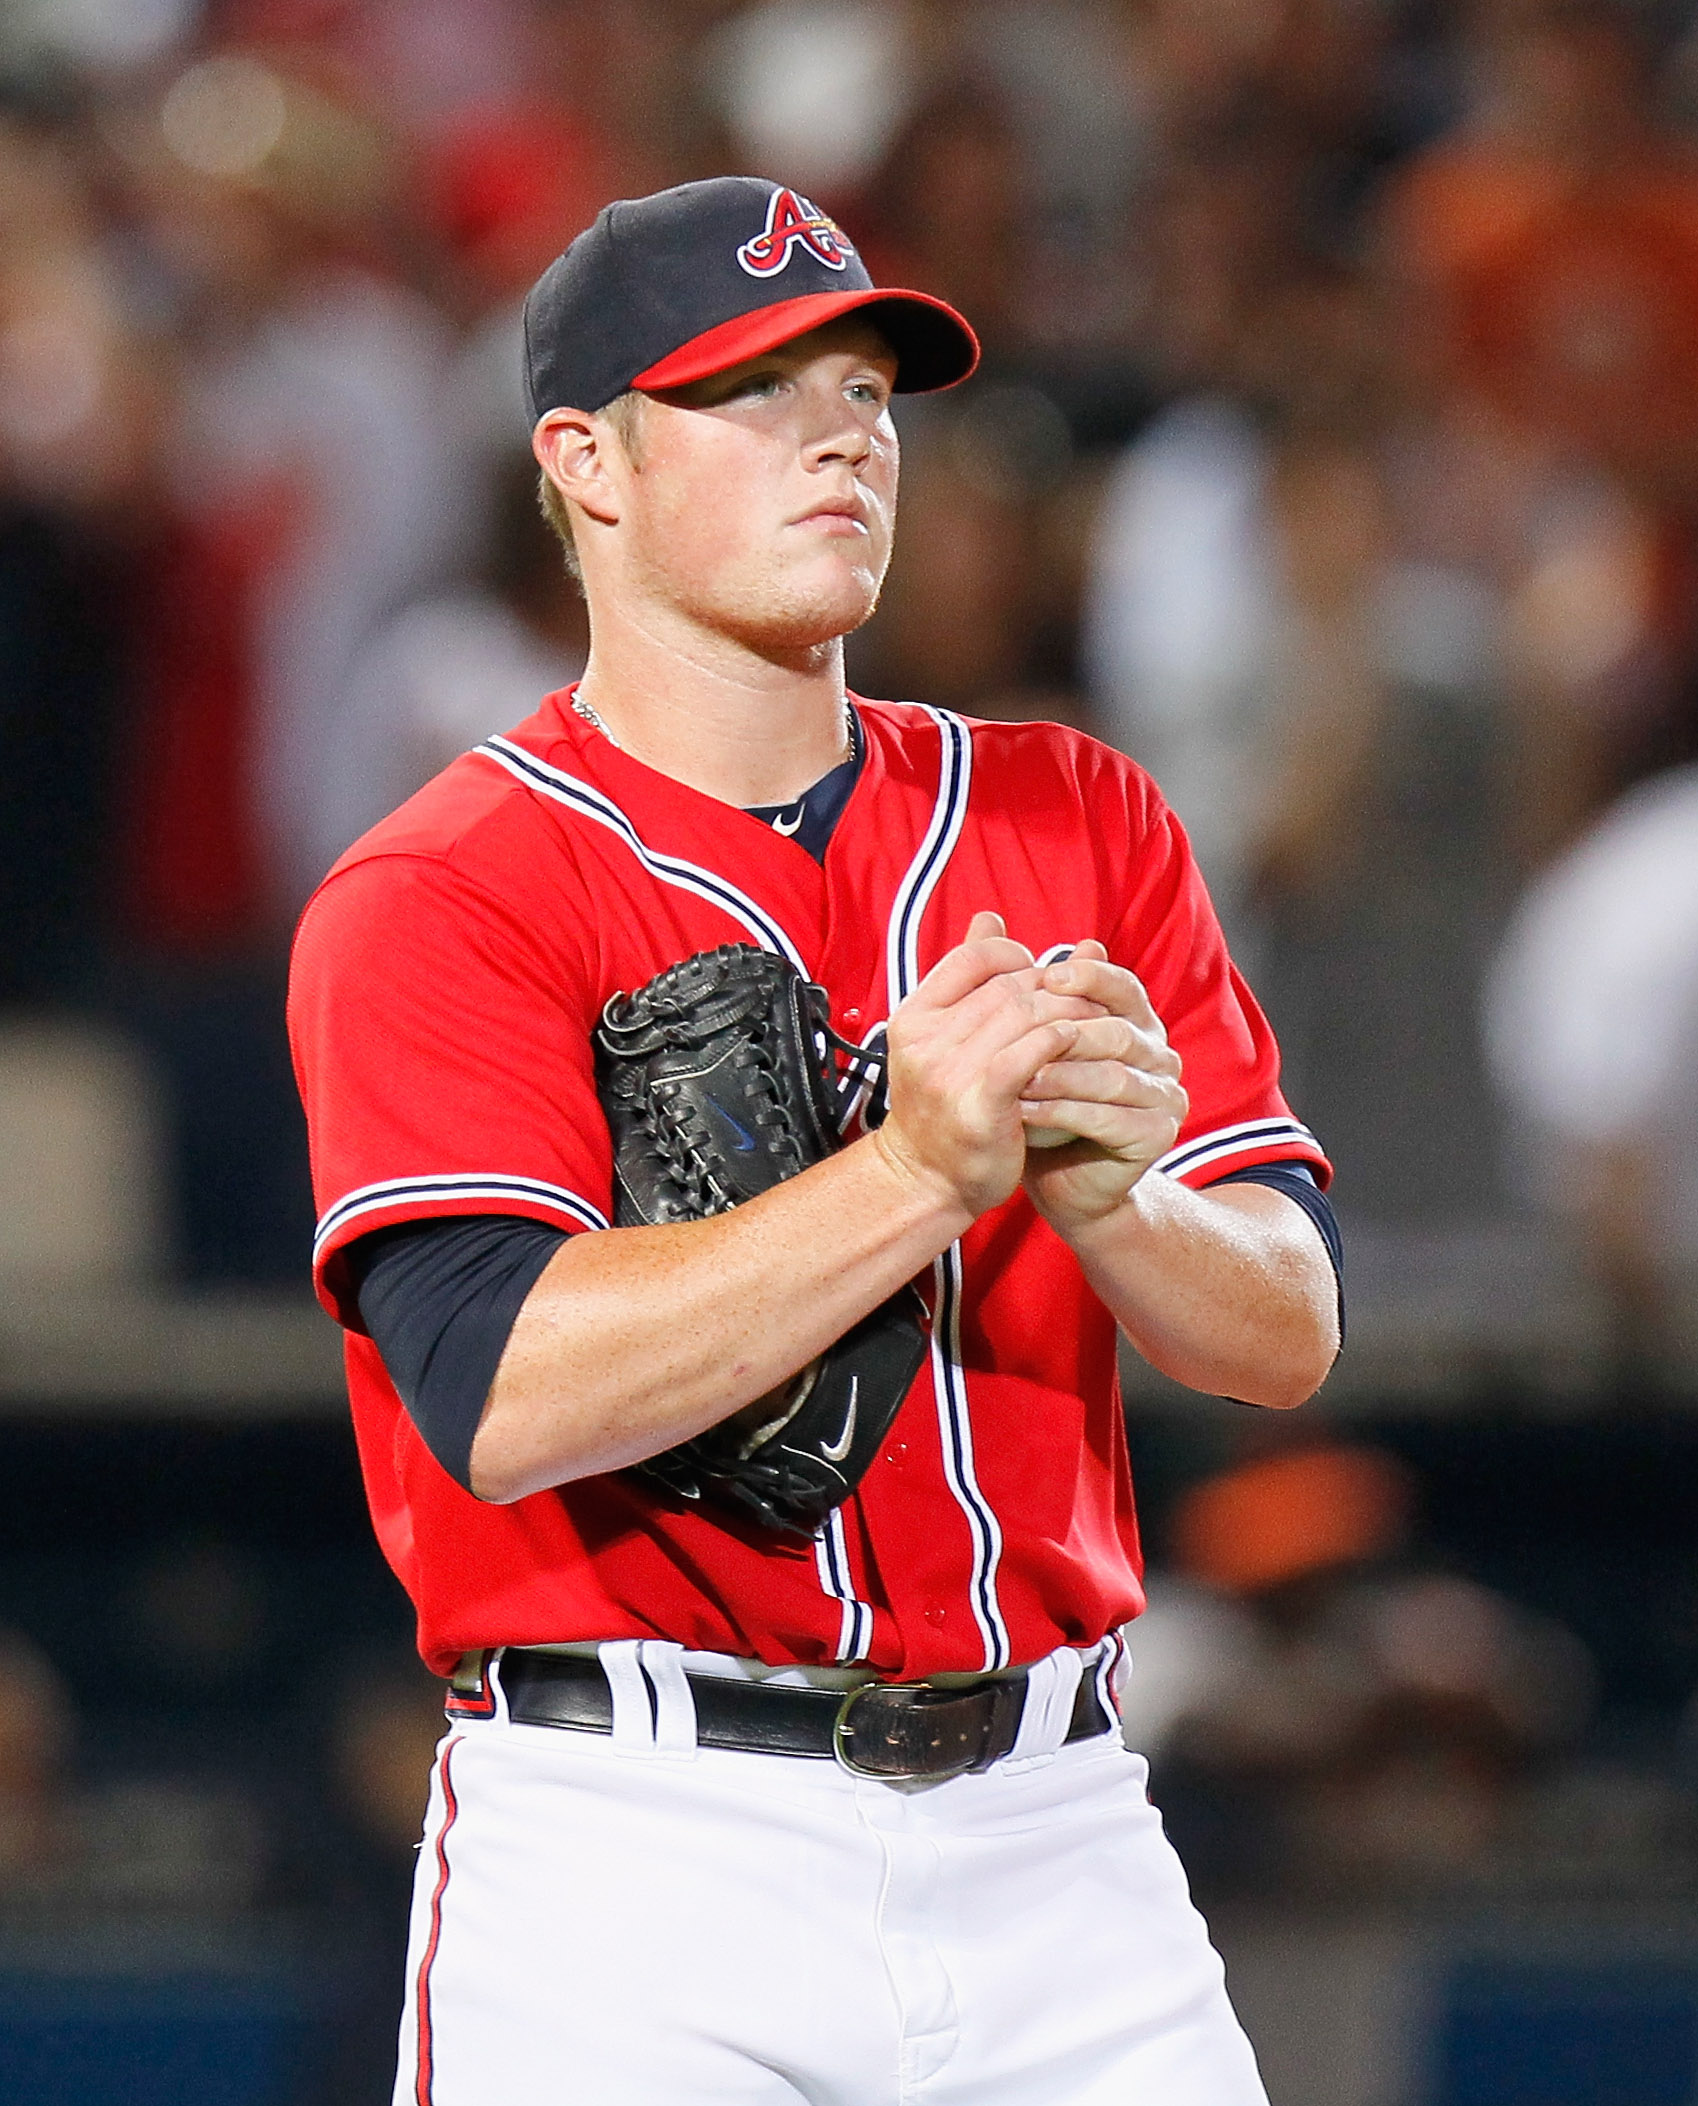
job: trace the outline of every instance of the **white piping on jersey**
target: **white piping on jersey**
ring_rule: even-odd
[[[1000,1524],[976,1479],[967,1381],[961,1361],[960,1312],[963,1290],[963,1268],[959,1241],[934,1261],[935,1305],[932,1328],[931,1355],[946,1479],[967,1520],[973,1544],[974,1562],[969,1588],[970,1603],[984,1642],[984,1667],[990,1671],[1010,1664],[1010,1639],[997,1595],[996,1576],[1004,1541]]]
[[[966,813],[972,761],[971,740],[964,724],[951,713],[927,706],[927,712],[939,726],[941,748],[939,785],[933,814],[922,844],[898,888],[893,902],[887,941],[887,986],[891,1012],[918,981],[918,934],[924,911],[960,834]]]
[[[814,1538],[816,1563],[823,1592],[841,1604],[842,1619],[836,1659],[844,1663],[861,1660],[872,1650],[874,1619],[872,1607],[855,1596],[842,1509],[834,1508]]]
[[[859,1080],[840,1096],[837,1118],[837,1129],[840,1136],[846,1135],[858,1116],[863,1112],[883,1078],[883,1070],[888,1060],[887,1021],[880,1020],[869,1028],[858,1043],[863,1051],[871,1057],[868,1066],[861,1071]]]
[[[931,1359],[945,1476],[967,1522],[974,1556],[968,1597],[984,1643],[984,1667],[995,1670],[1010,1663],[1011,1644],[997,1593],[996,1576],[1004,1541],[999,1521],[977,1482],[967,1379],[961,1362],[960,1315],[963,1287],[961,1250],[958,1241],[935,1261]],[[887,942],[888,995],[891,1013],[919,982],[918,939],[924,911],[959,839],[967,811],[972,765],[972,744],[966,726],[950,712],[926,708],[940,731],[940,774],[933,814],[922,843],[898,888],[892,909]]]
[[[779,924],[741,890],[713,871],[650,849],[639,836],[632,821],[612,799],[589,784],[541,760],[507,738],[496,735],[473,750],[496,762],[530,789],[614,831],[652,876],[715,904],[743,925],[762,949],[784,956],[805,977],[811,977],[797,946]],[[824,1593],[842,1608],[837,1660],[847,1662],[862,1658],[872,1649],[874,1609],[855,1595],[842,1514],[835,1509],[815,1536],[816,1565]]]
[[[589,784],[539,759],[507,738],[496,735],[472,750],[498,764],[535,792],[573,810],[615,832],[653,877],[708,901],[742,924],[762,949],[782,955],[806,977],[810,977],[800,951],[782,927],[751,898],[718,874],[680,858],[655,852],[642,841],[630,819],[613,800]]]
[[[435,1202],[493,1199],[520,1200],[548,1207],[585,1229],[605,1229],[611,1225],[601,1210],[570,1190],[527,1177],[497,1173],[452,1173],[390,1180],[352,1190],[327,1209],[318,1225],[314,1241],[315,1263],[324,1246],[349,1221],[393,1206],[427,1202],[436,1213],[444,1210]]]
[[[1229,1160],[1234,1156],[1261,1151],[1271,1143],[1289,1143],[1297,1153],[1307,1149],[1319,1157],[1324,1153],[1311,1131],[1291,1117],[1273,1116],[1264,1119],[1240,1122],[1192,1138],[1175,1147],[1150,1167],[1175,1178]]]

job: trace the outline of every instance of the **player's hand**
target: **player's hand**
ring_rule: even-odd
[[[1173,1147],[1189,1107],[1178,1059],[1140,981],[1129,971],[1109,962],[1103,945],[1087,939],[1065,960],[1044,970],[1043,991],[1060,998],[1089,1000],[1099,1014],[1077,1026],[1072,1047],[1036,1072],[1022,1094],[1021,1115],[1033,1142],[1026,1159],[1024,1182],[1035,1205],[1061,1234],[1104,1217],[1119,1207],[1150,1166]]]
[[[1102,1005],[1088,995],[1049,987],[1027,948],[1008,938],[1000,915],[976,913],[961,944],[946,954],[893,1015],[888,1026],[890,1113],[874,1138],[896,1165],[973,1218],[1006,1199],[1019,1184],[1028,1153],[1022,1102],[1039,1074],[1072,1053],[1080,1030],[1106,1018]]]

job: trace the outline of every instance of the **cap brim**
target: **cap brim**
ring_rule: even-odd
[[[649,392],[686,385],[725,370],[854,311],[865,313],[887,338],[899,364],[895,384],[897,392],[926,392],[946,388],[966,379],[979,363],[980,347],[975,334],[964,318],[945,302],[930,295],[906,289],[874,288],[864,290],[806,295],[764,306],[703,332],[633,377],[631,387]]]

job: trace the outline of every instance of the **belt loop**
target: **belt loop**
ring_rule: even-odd
[[[617,1752],[632,1756],[693,1760],[698,1740],[694,1699],[681,1665],[683,1648],[679,1643],[659,1640],[602,1641],[596,1654],[609,1686],[612,1703],[612,1745]]]
[[[697,1747],[697,1718],[694,1696],[682,1666],[683,1645],[672,1641],[648,1640],[639,1641],[638,1661],[655,1689],[653,1752],[664,1758],[694,1760]]]
[[[444,1704],[445,1713],[450,1723],[460,1723],[470,1719],[507,1721],[505,1698],[496,1669],[505,1648],[469,1651],[462,1654],[459,1665],[450,1681]]]
[[[1085,1666],[1080,1654],[1073,1647],[1063,1646],[1029,1666],[1026,1676],[1025,1700],[1016,1739],[1004,1765],[1011,1769],[1035,1768],[1051,1761],[1065,1741]]]
[[[499,1667],[506,1651],[506,1647],[496,1647],[489,1652],[484,1669],[484,1678],[488,1692],[493,1704],[493,1717],[505,1726],[510,1723],[506,1694],[500,1678]]]
[[[641,1666],[642,1641],[629,1639],[599,1643],[596,1654],[608,1683],[612,1705],[612,1745],[616,1752],[634,1756],[652,1756],[656,1751],[655,1710],[648,1680]]]
[[[1133,1672],[1133,1660],[1123,1632],[1117,1628],[1102,1641],[1097,1672],[1098,1695],[1112,1724],[1118,1727],[1122,1718],[1124,1692]]]

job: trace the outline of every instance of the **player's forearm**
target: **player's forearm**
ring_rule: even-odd
[[[478,1496],[503,1502],[563,1482],[628,1466],[699,1433],[783,1383],[926,1265],[965,1229],[971,1216],[906,1171],[876,1139],[863,1140],[764,1196],[712,1220],[578,1235],[561,1248],[528,1296],[509,1338],[472,1448],[470,1481]]]
[[[1272,1189],[1247,1183],[1199,1194],[1158,1172],[1142,1178],[1116,1212],[1068,1235],[1091,1284],[1139,1352],[1157,1369],[1189,1387],[1259,1405],[1285,1408],[1302,1402],[1320,1386],[1336,1355],[1339,1345],[1336,1280],[1320,1237],[1300,1207]]]

